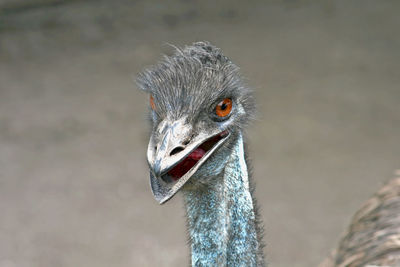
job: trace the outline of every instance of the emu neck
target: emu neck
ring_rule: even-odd
[[[191,256],[192,266],[258,266],[263,265],[262,258],[259,253],[260,246],[257,236],[257,230],[255,209],[249,186],[249,176],[244,153],[244,147],[242,137],[240,134],[223,172],[219,177],[211,177],[214,182],[210,187],[201,190],[185,191],[185,201],[186,205],[191,246]]]

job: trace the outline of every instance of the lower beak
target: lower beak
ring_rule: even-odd
[[[156,143],[153,136],[151,137],[148,148],[147,155],[150,168],[150,182],[153,194],[155,198],[161,205],[174,196],[180,189],[196,172],[209,157],[226,141],[229,136],[229,131],[217,131],[211,134],[200,134],[192,139],[188,144],[183,145],[186,136],[178,133],[185,132],[182,124],[181,127],[168,127],[164,130],[162,135]]]

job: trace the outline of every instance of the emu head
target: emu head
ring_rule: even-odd
[[[223,171],[237,137],[242,128],[246,126],[253,112],[253,99],[250,91],[244,85],[238,72],[238,67],[222,54],[219,49],[206,42],[199,42],[181,49],[177,49],[172,56],[165,56],[161,62],[138,75],[137,83],[140,88],[149,93],[149,108],[152,127],[152,131],[148,147],[147,158],[150,170],[150,184],[155,198],[161,204],[168,200],[183,187],[188,191],[212,184],[215,177]]]

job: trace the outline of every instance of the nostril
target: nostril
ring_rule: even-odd
[[[170,156],[174,155],[184,150],[184,148],[182,147],[179,147],[175,148],[171,151]]]

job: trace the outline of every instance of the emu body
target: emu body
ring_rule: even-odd
[[[258,219],[256,204],[252,194],[251,183],[243,139],[243,131],[254,112],[254,105],[251,91],[243,84],[237,67],[215,47],[206,42],[199,42],[176,52],[140,75],[138,79],[139,87],[150,94],[150,119],[152,130],[147,153],[150,172],[150,182],[154,197],[161,204],[166,202],[179,191],[183,192],[187,214],[189,238],[191,245],[191,262],[193,266],[264,266],[262,234]],[[363,266],[374,264],[400,266],[400,182],[398,178],[384,188],[357,213],[348,231],[342,240],[335,254],[321,265],[330,267]]]
[[[373,195],[355,214],[348,229],[344,234],[337,247],[332,253],[319,267],[344,267],[373,266],[400,266],[400,177],[391,180]]]

